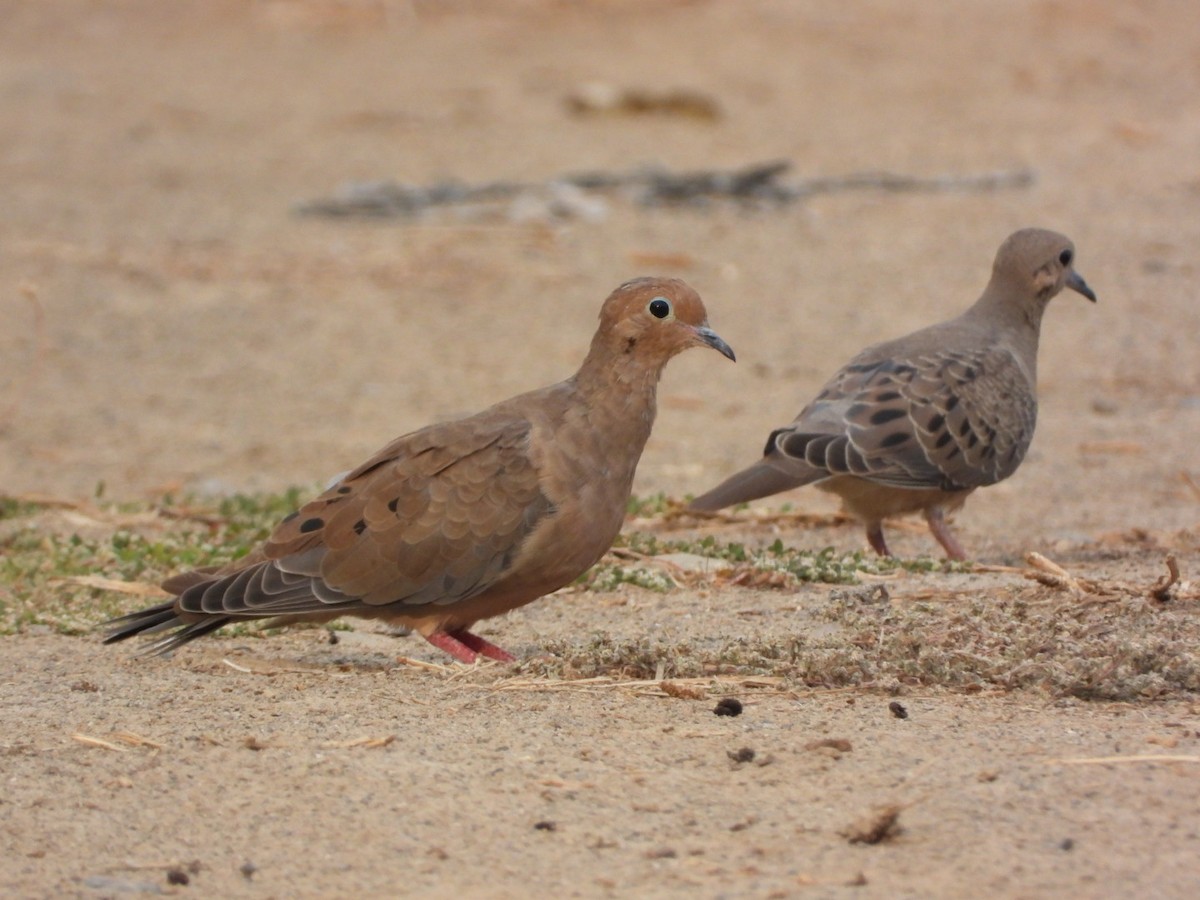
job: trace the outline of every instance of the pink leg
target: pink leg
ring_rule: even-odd
[[[870,545],[878,555],[885,557],[890,557],[891,555],[884,538],[881,522],[876,521],[867,524],[866,533]]]
[[[951,531],[945,519],[943,509],[939,507],[933,507],[925,511],[925,516],[931,532],[945,550],[949,559],[961,561],[967,558],[964,548]]]
[[[488,658],[503,662],[513,662],[516,658],[505,650],[474,634],[465,629],[449,633],[450,635],[471,650]]]
[[[499,647],[465,629],[451,632],[435,632],[425,637],[428,642],[459,661],[469,664],[474,663],[478,655],[504,662],[515,662],[515,657]]]
[[[438,648],[459,661],[470,664],[475,662],[477,654],[457,638],[446,632],[435,632],[424,637],[430,644]]]

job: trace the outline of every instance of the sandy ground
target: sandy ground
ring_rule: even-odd
[[[396,434],[566,376],[583,356],[601,298],[628,276],[680,274],[706,297],[713,326],[738,350],[738,366],[697,351],[674,362],[662,385],[660,419],[639,471],[638,492],[695,493],[756,455],[768,430],[789,420],[828,373],[858,347],[951,314],[978,295],[997,244],[1016,227],[1039,224],[1070,234],[1098,305],[1068,293],[1052,305],[1042,335],[1039,435],[1020,473],[967,503],[958,531],[979,560],[1009,564],[1036,548],[1096,576],[1157,578],[1168,546],[1190,578],[1200,569],[1200,363],[1195,250],[1200,241],[1200,21],[1190,3],[1057,0],[1006,3],[680,2],[426,2],[45,2],[0,2],[0,490],[13,495],[129,498],[309,485],[351,466]],[[399,654],[441,664],[434,650],[362,630],[330,648],[311,630],[260,642],[220,638],[166,660],[142,661],[88,639],[26,633],[0,641],[0,891],[9,896],[115,896],[137,891],[224,896],[808,896],[1191,897],[1200,892],[1200,711],[1193,696],[1123,706],[1011,695],[905,694],[905,721],[876,692],[738,692],[748,707],[740,718],[715,718],[711,704],[632,689],[502,690],[503,669],[448,672],[395,664]],[[989,192],[842,191],[780,208],[642,208],[617,195],[594,220],[437,213],[415,222],[299,217],[292,208],[353,181],[534,180],[584,169],[731,168],[775,158],[793,161],[793,179],[885,171],[928,178],[1031,169],[1032,186]],[[490,624],[485,633],[522,654],[599,630],[620,638],[787,633],[786,596],[727,587],[719,591],[551,598]],[[714,99],[720,117],[571,115],[564,98],[589,81],[656,92],[685,89]],[[851,844],[842,831],[885,804],[899,804],[901,833],[877,845]],[[847,525],[779,535],[800,546],[859,548],[862,533]],[[897,528],[893,545],[902,556],[932,552],[922,528]],[[786,499],[805,512],[833,512],[830,498],[804,491]],[[169,868],[182,866],[190,885],[168,885]]]

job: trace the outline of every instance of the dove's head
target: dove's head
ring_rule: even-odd
[[[694,346],[703,346],[715,349],[731,360],[735,359],[734,351],[708,325],[706,310],[699,296],[690,286],[678,279],[645,277],[632,280],[621,285],[607,298],[600,312],[600,325],[593,342],[590,358],[599,354],[613,361],[621,359],[656,371],[677,353]]]
[[[1095,302],[1096,296],[1074,268],[1075,248],[1069,238],[1052,231],[1027,227],[1010,235],[999,248],[993,266],[992,285],[1014,292],[1019,296],[1037,301],[1042,307],[1066,286]]]

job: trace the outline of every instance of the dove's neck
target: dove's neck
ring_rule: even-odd
[[[1046,304],[1033,299],[1026,300],[1014,298],[1014,288],[993,282],[974,305],[962,316],[963,320],[986,331],[996,343],[1005,345],[1015,356],[1020,364],[1026,369],[1032,383],[1036,383],[1036,365],[1041,323]]]
[[[586,358],[574,379],[576,387],[590,412],[589,417],[595,426],[606,430],[612,428],[625,434],[627,438],[640,439],[643,443],[647,439],[656,414],[656,391],[665,363],[658,365],[648,365],[633,354],[593,353]]]

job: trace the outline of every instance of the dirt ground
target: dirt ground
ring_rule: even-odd
[[[1037,224],[1069,233],[1098,305],[1069,293],[1055,301],[1043,325],[1038,436],[1019,474],[969,500],[957,529],[977,560],[1012,565],[1034,549],[1088,577],[1154,581],[1170,549],[1188,580],[1200,570],[1200,270],[1200,22],[1191,3],[1070,0],[895,2],[435,2],[300,0],[206,2],[0,2],[0,492],[18,496],[148,498],[169,491],[207,494],[313,484],[354,464],[397,434],[569,375],[585,351],[601,299],[635,274],[677,274],[696,286],[739,363],[694,351],[671,364],[660,392],[660,417],[639,471],[637,492],[696,493],[756,456],[769,429],[789,421],[831,370],[861,346],[955,313],[979,294],[998,243],[1015,228]],[[85,638],[30,632],[0,639],[0,892],[7,896],[306,896],[1099,897],[1200,895],[1200,707],[1194,694],[1118,705],[1023,693],[903,691],[907,720],[892,715],[887,692],[731,690],[747,704],[741,717],[714,717],[713,704],[619,683],[523,687],[498,666],[456,670],[423,643],[358,629],[330,647],[321,631],[296,631],[261,641],[220,637],[154,661]],[[1030,170],[1033,184],[990,191],[836,191],[784,206],[643,207],[618,193],[580,218],[549,218],[537,210],[436,210],[418,220],[299,217],[294,207],[356,181],[538,181],[580,170],[733,168],[777,158],[792,161],[791,180],[878,171],[932,178]],[[553,596],[486,625],[484,633],[526,658],[550,641],[787,634],[812,587],[795,594],[732,587]],[[566,99],[592,82],[655,93],[687,90],[716,102],[716,114],[573,114]],[[853,550],[863,542],[852,524],[776,533],[732,524],[724,536]],[[876,844],[850,842],[845,829],[887,804],[899,806],[899,831]],[[934,552],[923,528],[897,527],[892,548],[905,557]],[[802,512],[834,512],[832,499],[811,490],[784,498]],[[977,582],[1003,603],[1013,573]],[[909,576],[898,593],[938,586],[937,575]]]

